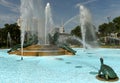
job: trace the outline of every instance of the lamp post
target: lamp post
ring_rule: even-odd
[[[111,20],[111,16],[108,16],[107,18],[108,22],[109,24]]]

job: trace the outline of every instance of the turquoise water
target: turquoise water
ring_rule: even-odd
[[[97,49],[84,51],[82,48],[74,48],[77,52],[75,56],[68,55],[56,56],[50,56],[32,57],[24,57],[24,61],[20,61],[20,56],[15,55],[11,55],[7,54],[7,49],[0,49],[0,83],[105,83],[102,81],[100,81],[96,79],[96,77],[97,73],[100,68],[100,63],[99,58],[102,57],[104,58],[105,65],[106,64],[110,66],[114,69],[118,76],[119,78],[120,76],[120,61],[119,63],[120,57],[120,49]],[[114,83],[120,83],[120,81],[115,81],[117,82],[111,82]],[[104,82],[107,83],[109,82]]]

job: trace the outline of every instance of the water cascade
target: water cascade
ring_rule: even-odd
[[[54,27],[54,23],[53,22],[51,10],[50,3],[47,3],[46,7],[45,8],[45,44],[49,44],[48,39],[47,41],[48,37],[47,37],[50,32],[51,34]]]
[[[7,40],[7,47],[10,47],[10,49],[12,45],[12,41],[10,40],[12,40],[9,32],[8,31]]]
[[[20,9],[21,15],[17,22],[20,27],[21,31],[21,44],[19,44],[15,46],[8,51],[8,53],[13,53],[21,55],[21,59],[22,61],[23,59],[22,55],[23,56],[36,56],[53,55],[59,55],[70,54],[72,55],[76,53],[76,51],[75,51],[67,45],[63,43],[59,42],[58,43],[59,33],[54,30],[54,23],[52,19],[52,15],[51,10],[50,3],[47,3],[46,7],[43,7],[42,0],[28,0],[30,1],[25,0],[21,0],[21,7]],[[17,51],[20,47],[21,49],[18,51]]]
[[[21,43],[23,46],[24,38],[25,33],[27,33],[28,37],[32,35],[32,36],[34,35],[38,36],[38,40],[39,40],[38,44],[45,44],[45,37],[44,32],[45,34],[45,30],[44,26],[45,28],[44,15],[45,17],[44,12],[44,8],[42,6],[42,1],[40,0],[28,0],[30,1],[25,0],[21,0],[21,9],[20,7],[21,12],[20,21],[21,21],[20,25],[22,33],[21,36]]]
[[[98,47],[97,39],[95,33],[95,28],[92,23],[92,18],[90,13],[89,10],[82,5],[80,5],[80,18],[81,30],[83,43],[83,47],[86,49],[89,49]]]

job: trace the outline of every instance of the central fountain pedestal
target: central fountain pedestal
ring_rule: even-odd
[[[61,48],[56,47],[58,46],[50,45],[33,45],[29,46],[25,48],[23,48],[23,54],[22,55],[25,56],[50,56],[63,55],[74,55],[72,53],[68,51]],[[11,54],[21,55],[21,53],[21,49],[8,53]]]

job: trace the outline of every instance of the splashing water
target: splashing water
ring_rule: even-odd
[[[12,44],[12,40],[9,32],[8,31],[7,40],[7,47],[10,47],[11,49]]]
[[[49,44],[48,40],[46,39],[48,39],[47,36],[48,34],[52,32],[54,25],[53,21],[52,16],[51,10],[50,3],[47,3],[47,4],[45,8],[45,44]]]
[[[25,43],[24,42],[24,36],[27,31],[28,35],[27,37],[30,37],[32,35],[37,35],[38,37],[38,44],[45,45],[43,44],[47,44],[47,34],[51,32],[52,28],[55,27],[52,25],[54,25],[53,23],[51,10],[50,3],[47,3],[46,7],[44,8],[42,4],[42,0],[31,0],[27,1],[25,0],[21,0],[21,9],[20,7],[21,14],[20,18],[21,22],[20,24],[21,28],[21,44]]]
[[[51,32],[53,27],[54,27],[53,24],[52,15],[50,5],[50,3],[47,3],[46,7],[43,7],[42,0],[21,0],[21,5],[20,9],[21,15],[19,21],[18,19],[18,24],[21,28],[21,55],[22,55],[23,55],[23,51],[24,41],[29,43],[29,38],[30,40],[32,36],[32,39],[36,45],[36,41],[38,41],[37,44],[42,45],[48,44],[48,39],[47,41],[48,37],[47,39],[48,33],[50,33]],[[22,56],[21,57],[21,60],[23,60]]]
[[[80,16],[81,30],[83,43],[83,47],[86,49],[89,49],[98,47],[98,44],[97,39],[95,33],[95,28],[92,23],[92,20],[91,15],[88,9],[86,8],[82,5],[80,5]],[[88,44],[89,46],[90,47],[87,46]]]

